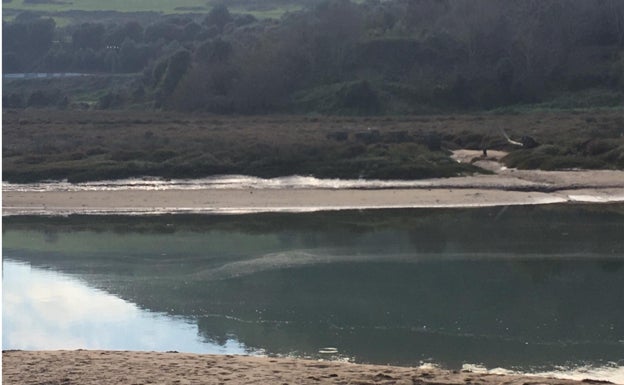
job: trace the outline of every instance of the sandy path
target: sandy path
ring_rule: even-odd
[[[3,370],[2,379],[4,384],[110,384],[219,384],[230,385],[253,384],[366,384],[424,385],[503,384],[507,385],[568,384],[581,384],[575,381],[511,375],[501,375],[443,371],[438,369],[420,369],[410,368],[295,359],[240,356],[221,356],[178,353],[119,352],[78,350],[74,351],[3,351]]]

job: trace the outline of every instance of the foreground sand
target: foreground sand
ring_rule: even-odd
[[[3,366],[2,383],[7,384],[152,384],[224,384],[228,385],[251,384],[393,384],[444,385],[483,384],[528,385],[547,384],[579,384],[580,382],[548,378],[443,371],[438,369],[423,369],[295,359],[240,356],[226,356],[173,353],[98,351],[77,350],[73,351],[4,351],[2,360]]]

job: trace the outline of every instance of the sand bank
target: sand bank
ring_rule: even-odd
[[[490,151],[487,158],[481,157],[479,151],[457,150],[452,157],[459,162],[470,162],[495,173],[491,175],[481,175],[414,181],[410,188],[404,188],[399,181],[394,188],[285,188],[198,188],[189,184],[193,188],[187,188],[159,186],[153,189],[127,187],[113,190],[86,188],[44,189],[4,189],[2,196],[3,215],[129,214],[200,213],[301,212],[325,210],[399,208],[474,207],[563,203],[567,202],[599,203],[624,202],[624,171],[612,170],[545,171],[507,169],[498,160],[506,154],[499,151]],[[328,184],[318,183],[322,187]]]
[[[170,213],[218,213],[275,212],[301,212],[321,210],[427,207],[459,207],[505,205],[557,203],[566,202],[566,198],[551,193],[473,189],[402,189],[380,190],[307,190],[184,190],[150,191],[133,190],[115,191],[39,192],[19,192],[3,193],[3,214],[49,214],[53,215],[76,214],[147,214]]]
[[[4,384],[152,384],[275,384],[384,384],[453,385],[476,384],[486,385],[495,384],[515,385],[560,384],[579,384],[580,382],[549,378],[446,371],[433,368],[415,368],[356,364],[341,362],[225,355],[221,356],[178,353],[162,353],[76,350],[78,351],[3,351],[3,370],[2,379]]]
[[[99,214],[219,213],[278,212],[301,212],[322,210],[445,207],[476,207],[577,202],[597,203],[612,202],[624,202],[624,172],[584,172],[561,172],[549,174],[541,172],[533,172],[530,179],[525,172],[519,172],[523,177],[512,177],[505,174],[430,180],[426,186],[414,188],[370,189],[202,189],[142,190],[132,189],[109,191],[3,191],[2,198],[3,215],[29,214],[34,215]]]

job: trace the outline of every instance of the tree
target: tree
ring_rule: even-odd
[[[52,42],[55,35],[55,23],[53,19],[47,18],[27,18],[21,17],[18,22],[8,23],[3,22],[3,52],[10,55],[3,55],[3,58],[12,70],[27,72],[35,70],[40,64],[41,60],[52,46]]]
[[[191,60],[191,53],[187,50],[179,50],[168,58],[166,62],[166,67],[162,73],[162,75],[158,80],[156,101],[158,105],[162,106],[168,103],[168,99],[173,92],[180,81],[190,68]]]
[[[128,39],[135,42],[139,42],[143,41],[144,30],[140,23],[136,21],[130,21],[120,25],[112,26],[106,33],[104,40],[106,45],[121,46],[124,41]]]
[[[610,15],[610,19],[614,32],[617,37],[618,44],[620,47],[624,47],[624,3],[620,0],[608,0],[607,3],[608,11],[608,15]]]
[[[122,72],[138,72],[143,69],[150,58],[150,54],[146,46],[137,44],[136,42],[130,39],[126,39],[121,45],[119,52],[119,70]]]
[[[227,7],[222,4],[218,4],[213,7],[208,14],[204,20],[204,24],[209,27],[213,26],[217,28],[219,32],[223,32],[224,26],[233,21],[233,19]]]
[[[72,43],[75,49],[90,49],[97,51],[104,47],[104,37],[105,29],[103,25],[98,23],[82,23],[72,34]]]
[[[200,63],[223,63],[229,60],[230,56],[232,53],[232,44],[220,38],[216,39],[207,41],[200,45],[196,51],[196,55],[197,59]]]

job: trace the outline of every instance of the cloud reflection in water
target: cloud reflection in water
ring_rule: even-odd
[[[186,320],[145,311],[130,303],[102,291],[91,288],[76,279],[51,271],[33,268],[29,265],[3,259],[3,335],[2,348],[30,350],[82,349],[132,350],[157,351],[174,350],[185,352],[223,354],[246,354],[245,347],[237,341],[230,339],[223,345],[202,341],[198,334],[197,325]]]

